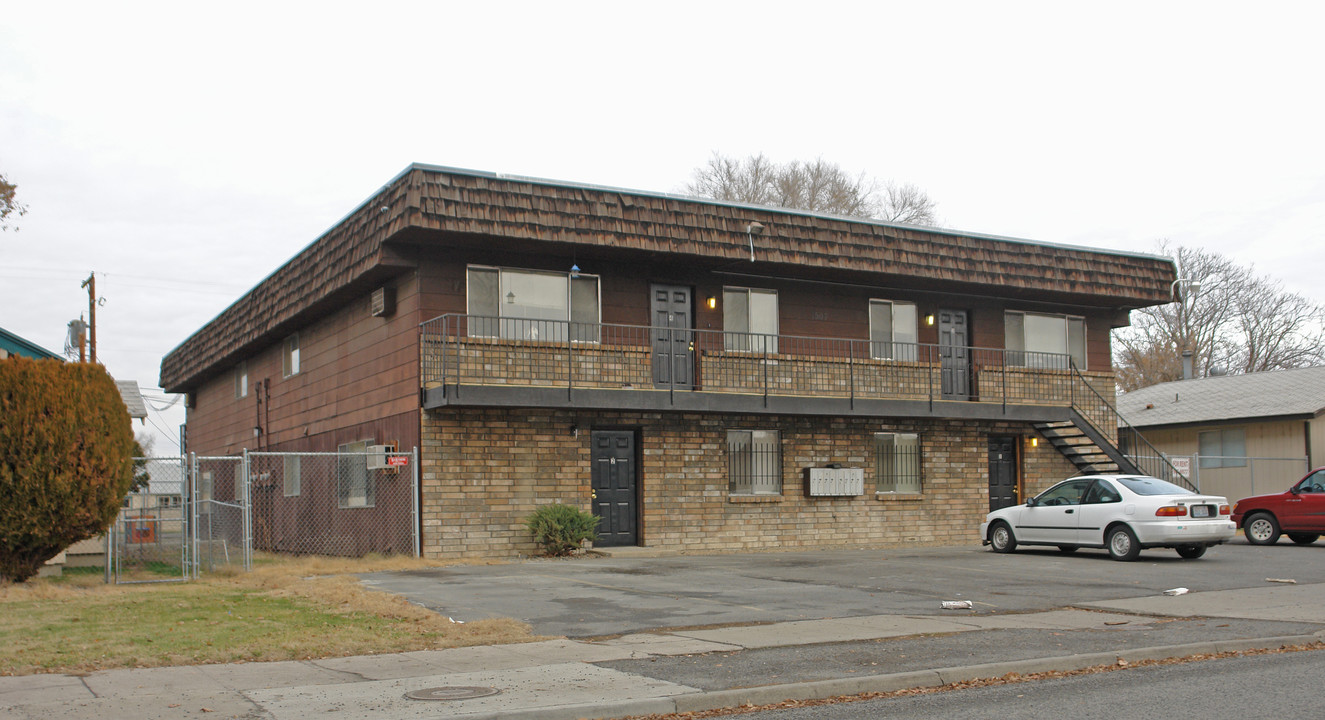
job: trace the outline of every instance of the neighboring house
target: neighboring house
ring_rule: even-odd
[[[61,358],[61,356],[12,333],[0,328],[0,361],[10,356],[21,356],[36,359]]]
[[[231,455],[245,450],[359,452],[371,447],[420,448],[422,548],[427,556],[503,556],[535,550],[522,521],[537,505],[561,501],[603,516],[598,543],[693,550],[973,542],[983,515],[1075,472],[1118,468],[1110,330],[1127,324],[1129,310],[1169,302],[1175,266],[1165,258],[604,187],[414,164],[162,359],[161,386],[187,395],[187,449],[200,455]],[[364,551],[385,549],[371,474],[360,457],[323,484],[263,475],[272,523],[307,522],[315,505],[320,531],[354,536]],[[1073,443],[1060,452],[1040,438]]]
[[[1204,491],[1227,496],[1232,500],[1256,494],[1284,491],[1308,470],[1325,464],[1325,372],[1325,366],[1166,382],[1119,395],[1118,411],[1158,450],[1171,456],[1200,457],[1190,462],[1188,475]]]

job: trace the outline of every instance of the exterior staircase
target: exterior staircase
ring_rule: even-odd
[[[1082,422],[1065,421],[1036,423],[1034,427],[1053,447],[1076,467],[1080,474],[1086,475],[1125,472],[1133,473],[1138,472],[1134,468],[1124,471],[1123,467],[1132,467],[1130,463],[1105,438],[1102,444],[1092,437],[1095,433],[1088,423]]]
[[[1194,490],[1194,486],[1172,466],[1167,457],[1146,440],[1135,428],[1117,413],[1114,403],[1097,392],[1072,364],[1073,381],[1070,386],[1070,420],[1034,423],[1034,427],[1045,438],[1084,475],[1092,474],[1121,473],[1153,476]]]

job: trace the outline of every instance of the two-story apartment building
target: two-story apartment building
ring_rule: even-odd
[[[161,385],[188,394],[188,449],[214,455],[249,449],[335,451],[385,444],[420,448],[422,545],[425,555],[513,555],[534,549],[521,522],[538,504],[563,501],[601,515],[600,545],[654,545],[683,550],[973,542],[982,514],[1075,472],[1129,462],[1117,450],[1109,330],[1127,324],[1129,310],[1168,301],[1175,266],[1164,258],[619,189],[414,164],[163,359]],[[345,468],[330,487],[301,490],[337,496],[336,521],[370,539],[375,529],[372,480]]]

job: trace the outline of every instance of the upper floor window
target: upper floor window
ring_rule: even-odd
[[[467,273],[469,327],[468,334],[473,337],[499,337],[508,339],[564,341],[596,342],[600,339],[600,301],[599,278],[593,275],[470,266]]]
[[[916,305],[908,303],[871,299],[869,305],[871,357],[877,359],[917,360],[917,354],[918,331]]]
[[[778,296],[776,290],[730,287],[725,287],[724,292],[724,327],[725,349],[732,350],[776,353],[779,329],[778,310]]]
[[[1226,429],[1198,432],[1198,442],[1200,458],[1199,467],[1205,469],[1228,467],[1246,467],[1247,461],[1245,430],[1241,428]]]
[[[296,374],[300,371],[300,339],[297,333],[286,338],[283,344],[282,365],[283,377],[289,377]]]
[[[236,398],[243,398],[248,396],[248,373],[246,361],[242,361],[236,366],[234,376],[234,390]]]
[[[1076,367],[1082,370],[1086,370],[1085,318],[1076,316],[1044,314],[1010,311],[1005,313],[1005,347],[1007,351],[1007,364],[1035,368],[1058,369],[1067,370],[1065,357],[1069,356]]]
[[[727,434],[727,445],[729,469],[729,489],[732,494],[745,495],[779,495],[782,489],[781,470],[781,452],[779,430],[729,430]]]

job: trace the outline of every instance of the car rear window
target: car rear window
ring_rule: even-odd
[[[1182,487],[1156,478],[1139,476],[1140,477],[1123,477],[1116,479],[1135,494],[1146,496],[1180,494],[1195,494],[1190,490]]]

